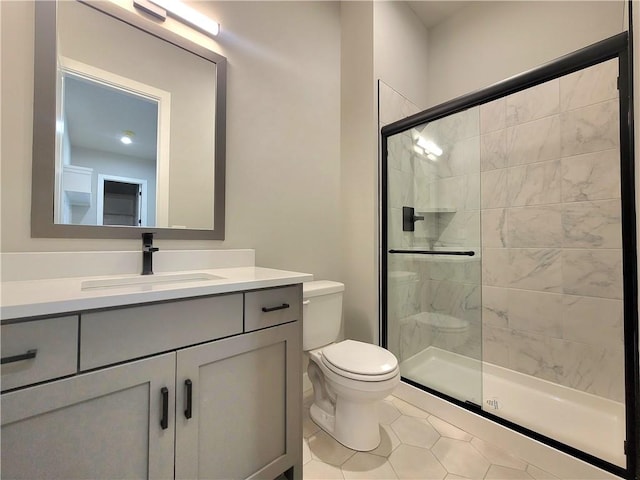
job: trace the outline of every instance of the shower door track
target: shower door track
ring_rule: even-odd
[[[381,206],[380,237],[380,289],[381,345],[388,348],[387,321],[388,305],[386,280],[388,271],[387,253],[421,253],[414,251],[389,251],[387,233],[387,143],[388,137],[406,130],[540,84],[611,59],[618,59],[619,65],[618,87],[619,91],[620,161],[623,288],[625,391],[625,410],[626,436],[624,444],[626,459],[626,469],[483,410],[479,406],[461,401],[443,393],[404,378],[405,382],[466,409],[611,473],[629,480],[637,480],[640,476],[640,378],[639,356],[638,349],[639,337],[638,330],[636,226],[633,119],[633,48],[632,7],[629,1],[629,32],[624,32],[488,87],[457,98],[383,127],[381,131],[381,153],[382,157],[380,191]]]

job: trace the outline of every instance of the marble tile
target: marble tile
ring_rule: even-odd
[[[458,475],[452,474],[448,474],[445,478],[445,480],[472,480],[465,477],[463,477]]]
[[[506,124],[509,126],[520,124],[556,114],[560,111],[560,82],[558,78],[544,83],[510,95],[506,97]]]
[[[440,180],[430,181],[432,180],[425,177],[415,176],[413,189],[415,201],[411,204],[419,211],[427,210],[441,206],[442,201],[441,201],[439,192]],[[416,228],[420,226],[420,224],[416,224]]]
[[[509,166],[514,166],[539,162],[560,158],[561,147],[560,120],[559,115],[555,115],[515,126],[506,128],[506,147],[507,161]]]
[[[536,333],[549,337],[562,338],[563,327],[562,323],[563,313],[563,295],[559,294],[538,292],[534,291],[510,289],[508,292],[508,309],[509,327],[516,330],[525,331]]]
[[[409,248],[413,246],[414,241],[413,232],[406,232],[402,231],[402,225],[403,217],[401,208],[390,208],[387,210],[388,216],[388,244],[389,248]]]
[[[508,227],[507,242],[508,246],[513,248],[534,247],[558,247],[562,246],[563,235],[562,222],[562,209],[560,205],[548,205],[546,206],[538,206],[515,208],[511,208],[507,210],[507,223]]]
[[[624,398],[624,365],[622,347],[616,349],[556,339],[548,339],[549,348],[550,362],[557,366],[557,377],[556,382],[569,387],[621,402]]]
[[[417,321],[416,316],[411,316],[400,320],[400,345],[399,352],[400,356],[399,361],[402,361],[416,354],[432,344],[433,338],[432,329],[426,324]],[[405,412],[413,407],[409,405],[398,404],[399,401],[394,401],[394,405],[405,415],[410,415]]]
[[[344,480],[344,477],[340,468],[317,460],[312,460],[303,466],[304,473],[304,480]]]
[[[491,464],[504,467],[520,470],[525,470],[528,464],[519,458],[491,444],[476,437],[471,440],[471,445],[488,460]]]
[[[408,173],[412,173],[413,169],[413,158],[415,153],[413,149],[414,143],[412,135],[407,132],[402,132],[388,138],[387,147],[388,154],[387,157],[387,164],[388,168],[393,168]]]
[[[465,176],[456,176],[458,177],[443,178],[437,182],[438,202],[436,206],[441,207],[452,208],[459,211],[464,210],[465,196],[463,195],[465,184]]]
[[[622,299],[622,259],[620,250],[592,250],[582,249],[578,250],[568,249],[562,249],[562,284],[564,293],[569,294],[618,299]]]
[[[513,288],[559,293],[562,292],[563,282],[563,273],[562,269],[563,263],[560,249],[509,249],[508,253],[509,277],[509,285]]]
[[[448,472],[429,450],[421,448],[402,444],[389,456],[389,461],[399,478],[404,479],[427,480],[444,479]]]
[[[431,448],[440,437],[438,432],[426,419],[404,416],[402,416],[391,424],[391,428],[403,444],[426,448]]]
[[[509,353],[509,367],[519,372],[556,383],[559,383],[563,374],[563,365],[552,355],[553,351],[546,337],[531,333],[511,330]]]
[[[569,110],[601,102],[607,100],[618,98],[617,82],[618,72],[618,63],[616,58],[573,73],[560,78],[560,102],[562,111]]]
[[[378,107],[379,121],[384,124],[389,124],[419,112],[420,108],[384,82],[380,80],[378,82],[379,94]]]
[[[498,169],[481,173],[481,205],[482,209],[498,208],[508,206],[507,185],[507,169]]]
[[[414,193],[413,194],[414,180],[412,174],[391,168],[392,169],[388,169],[388,207],[395,208],[401,208],[405,206],[413,205]]]
[[[607,150],[562,158],[562,202],[568,202],[620,198],[620,163],[619,150],[616,148]]]
[[[616,99],[562,113],[560,117],[561,151],[563,157],[615,148],[619,145],[618,114],[618,104]]]
[[[483,326],[490,325],[503,328],[507,328],[509,324],[508,305],[508,293],[512,290],[500,287],[482,286],[482,318]]]
[[[474,437],[468,433],[441,419],[435,416],[431,415],[427,420],[438,432],[441,436],[466,441],[470,441]]]
[[[500,98],[487,103],[480,105],[480,129],[481,133],[486,133],[506,128],[506,98]]]
[[[552,161],[544,162],[509,168],[507,177],[508,203],[509,206],[524,206],[559,203],[561,198],[561,177],[560,160],[554,160]]]
[[[459,318],[464,318],[466,312],[473,311],[479,312],[481,306],[480,287],[478,283],[472,284],[444,281],[438,281],[436,282],[424,282],[429,289],[427,294],[423,299],[423,311],[444,313]]]
[[[453,142],[453,143],[441,146],[443,153],[435,163],[438,168],[438,176],[441,178],[463,175],[480,171],[480,137],[474,136]]]
[[[385,480],[398,478],[390,463],[385,458],[367,453],[363,452],[358,452],[354,455],[342,465],[342,472],[346,480],[356,479],[369,480]]]
[[[325,432],[321,430],[308,437],[308,443],[313,459],[318,460],[324,463],[336,466],[340,466],[355,453],[355,451],[344,446],[335,441],[332,437]]]
[[[621,215],[621,207],[619,199],[570,203],[562,205],[563,246],[571,248],[622,248]]]
[[[393,430],[390,425],[384,425],[383,423],[380,427],[380,432],[381,440],[380,445],[373,450],[368,453],[372,453],[371,454],[384,457],[388,457],[401,443],[399,439]]]
[[[490,464],[470,443],[458,440],[443,437],[433,446],[431,450],[437,459],[441,462],[448,472],[472,478],[483,478],[489,468]]]
[[[509,253],[508,249],[496,248],[483,248],[482,255],[482,285],[506,287],[510,285]]]
[[[495,465],[491,465],[484,479],[487,480],[525,480],[533,478],[526,471],[502,466]]]
[[[482,245],[486,247],[502,248],[507,246],[507,210],[503,208],[497,209],[486,209],[482,211],[481,217],[482,239]]]
[[[481,207],[481,174],[479,173],[470,173],[465,176],[465,185],[463,193],[464,197],[464,210],[470,211],[479,210]]]
[[[429,128],[435,129],[434,138],[445,144],[447,143],[451,144],[467,138],[480,136],[480,115],[478,107],[474,107],[442,118],[430,123]]]
[[[619,348],[623,343],[623,305],[621,300],[579,296],[563,295],[563,338],[567,340],[606,347]]]
[[[463,210],[456,213],[448,213],[438,214],[434,219],[437,223],[437,229],[439,233],[437,237],[439,245],[449,247],[463,247],[467,249],[471,247],[480,245],[480,230],[481,226],[479,210]]]
[[[480,137],[480,167],[481,171],[487,171],[507,167],[507,155],[506,132],[505,128],[497,131],[485,134]]]

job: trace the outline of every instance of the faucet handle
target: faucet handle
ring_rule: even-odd
[[[149,246],[149,247],[153,245],[153,233],[151,232],[144,232],[146,233],[142,233],[142,240],[144,247]]]

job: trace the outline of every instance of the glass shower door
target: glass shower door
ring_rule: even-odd
[[[387,291],[386,313],[387,325],[387,347],[398,357],[403,379],[478,406],[482,403],[480,217],[480,152],[479,109],[475,107],[394,135],[387,138],[386,185],[386,260],[385,279]]]

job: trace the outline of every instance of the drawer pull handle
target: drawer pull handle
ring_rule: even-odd
[[[280,310],[290,308],[290,305],[286,303],[281,304],[283,305],[272,307],[262,307],[262,312],[266,312],[264,313]]]
[[[186,408],[184,412],[185,417],[189,420],[192,416],[192,381],[188,378],[186,381],[185,379],[186,397]]]
[[[168,429],[168,392],[169,392],[167,387],[163,387],[161,390],[162,406],[162,415],[160,423],[162,429]]]
[[[36,358],[37,353],[37,349],[29,350],[25,353],[13,356],[6,357],[0,358],[0,364],[6,364],[25,360],[32,359]]]

